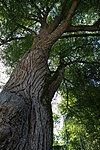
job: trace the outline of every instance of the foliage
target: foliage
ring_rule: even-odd
[[[12,41],[12,42],[6,45],[7,46],[3,48],[2,53],[2,58],[5,64],[6,65],[12,68],[14,68],[17,63],[18,63],[21,58],[25,53],[31,46],[33,41],[33,39],[29,34],[25,39],[21,40],[22,41],[18,40]]]
[[[87,150],[99,150],[100,146],[99,142],[100,142],[100,110],[100,74],[99,76],[100,70],[100,66],[99,62],[100,50],[99,38],[98,37],[94,37],[90,36],[92,37],[71,38],[66,40],[64,39],[59,40],[53,47],[51,53],[52,62],[51,64],[58,64],[58,63],[62,57],[68,64],[67,67],[65,71],[64,79],[59,89],[60,90],[62,94],[61,95],[63,100],[59,106],[59,110],[61,113],[64,119],[64,127],[60,133],[59,132],[58,138],[55,134],[56,138],[54,140],[55,145],[59,146],[58,145],[62,144],[61,148],[60,149],[64,147],[63,146],[67,147],[64,149],[74,150],[72,149],[78,150],[76,149],[82,150],[80,149]],[[75,61],[75,62],[70,64],[71,61]],[[60,142],[57,142],[57,138],[58,140]],[[59,121],[59,117],[58,115],[58,119]],[[96,63],[91,63],[94,62]]]
[[[64,82],[62,84],[60,88],[62,92],[62,95],[63,99],[60,105],[59,104],[59,109],[64,118],[64,127],[60,134],[59,135],[62,140],[67,147],[69,150],[76,149],[95,150],[99,150],[100,146],[100,112],[99,114],[100,106],[100,78],[99,74],[100,70],[99,65],[95,65],[88,63],[90,64],[83,64],[79,65],[79,64],[74,65],[67,69],[65,76]],[[68,75],[67,71],[68,72],[70,73]]]

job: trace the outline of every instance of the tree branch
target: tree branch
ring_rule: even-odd
[[[59,24],[61,20],[61,14],[55,18],[51,23],[48,28],[48,33],[53,33],[51,32],[55,30],[55,29]]]
[[[56,29],[56,28],[62,20],[63,18],[63,14],[64,14],[67,3],[66,0],[64,0],[63,4],[62,5],[62,9],[60,14],[58,14],[60,15],[56,17],[51,23],[48,28],[49,33],[50,33]]]
[[[48,89],[50,98],[52,98],[53,97],[55,92],[56,92],[60,85],[64,76],[65,66],[64,64],[60,64],[54,74],[51,78],[49,85],[49,88]]]
[[[22,25],[18,23],[18,25],[17,23],[18,27],[20,27],[25,30],[30,32],[31,33],[36,36],[37,35],[36,32],[29,28],[24,26],[25,25]]]
[[[84,31],[100,31],[100,19],[99,19],[92,25],[79,25],[75,26],[71,25],[69,27],[66,31],[67,32],[71,32]]]
[[[4,39],[0,39],[0,46],[6,44],[6,43],[14,40],[18,40],[25,39],[26,38],[28,34],[25,36],[18,37],[17,35],[17,37],[13,37],[13,34],[19,27],[25,30],[30,32],[32,35],[36,36],[37,35],[35,31],[34,31],[29,28],[25,27],[24,25],[18,24],[17,23],[17,27]]]
[[[72,32],[85,31],[100,31],[100,27],[93,25],[89,26],[91,25],[80,25],[76,26],[69,26],[69,28],[65,31],[68,32]]]
[[[58,0],[54,0],[51,5],[50,3],[51,2],[47,0],[46,4],[47,2],[47,9],[48,13],[52,10],[53,6],[58,2]]]
[[[35,8],[41,13],[39,14],[44,16],[44,14],[41,10],[37,5],[37,4],[34,3]]]
[[[9,38],[13,36],[14,32],[17,31],[18,27],[17,26],[14,30],[13,29],[9,35],[8,33],[8,35],[5,39],[1,39],[0,37],[0,43],[1,41],[0,46],[4,44],[5,42],[6,44],[6,42]]]
[[[64,63],[65,67],[66,67],[73,64],[77,63],[90,64],[96,65],[100,65],[100,61],[89,61],[83,60],[79,58],[75,59],[77,60],[71,61],[70,59],[70,62],[66,62]]]
[[[19,40],[26,39],[27,35],[26,36],[18,37],[12,37],[8,39],[2,40],[1,41],[0,46],[4,45],[5,44],[14,40]]]
[[[100,36],[100,33],[88,33],[90,34],[86,33],[88,34],[85,33],[81,34],[76,34],[64,35],[59,38],[61,39],[74,37],[82,37],[95,36]]]
[[[61,25],[56,28],[51,34],[49,38],[50,38],[51,41],[55,42],[62,34],[66,32],[67,28],[68,29],[71,22],[72,18],[73,17],[78,6],[79,0],[73,0],[72,6],[71,7],[66,18],[61,24]]]

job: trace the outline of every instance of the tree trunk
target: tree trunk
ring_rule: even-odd
[[[56,79],[55,80],[51,80],[50,73],[48,66],[48,59],[49,53],[48,49],[51,47],[52,43],[48,40],[44,42],[38,38],[34,41],[34,44],[30,50],[24,55],[22,59],[13,72],[10,78],[0,95],[0,150],[51,150],[52,148],[53,136],[53,121],[52,116],[51,101],[54,94],[59,86],[61,82],[62,77],[61,76],[62,72],[61,71],[60,76],[57,75]],[[59,71],[57,70],[56,74],[59,74]],[[59,70],[61,69],[62,71],[62,66]]]
[[[22,97],[10,92],[2,92],[0,96],[3,105],[1,108],[2,114],[2,118],[0,121],[0,150],[45,150],[51,150],[52,142],[52,117],[51,108],[50,104],[46,105],[42,105],[44,104],[40,102],[40,99],[38,99],[34,96],[31,101],[32,102],[26,103],[24,98],[22,98]]]

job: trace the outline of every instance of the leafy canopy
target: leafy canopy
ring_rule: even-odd
[[[7,64],[11,63],[9,65],[14,66],[18,61],[22,55],[32,44],[34,38],[39,32],[42,27],[46,25],[48,26],[54,19],[60,15],[61,15],[61,19],[59,23],[60,24],[65,18],[72,4],[71,0],[68,1],[64,0],[49,0],[51,1],[45,0],[18,0],[1,0],[0,3],[0,45],[4,45],[4,50],[3,50],[5,55],[3,58],[7,59]],[[89,1],[90,0],[86,0],[84,1],[79,3],[79,6],[77,10],[75,15],[73,16],[72,23],[74,25],[91,25],[97,21],[98,21],[99,17],[100,8],[98,0],[93,1],[95,0]],[[71,34],[69,33],[65,33],[69,36]],[[16,55],[18,51],[19,55],[17,57]],[[14,50],[12,50],[12,47],[14,47]],[[62,42],[63,41],[59,42],[62,43]]]

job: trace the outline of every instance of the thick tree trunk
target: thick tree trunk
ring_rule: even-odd
[[[51,108],[50,104],[43,104],[38,98],[34,96],[30,101],[28,104],[25,99],[22,97],[17,95],[17,94],[9,92],[2,92],[0,96],[1,100],[1,105],[3,105],[1,108],[2,114],[0,122],[0,150],[51,150],[52,144],[52,136],[53,132],[52,131],[53,128],[52,123],[52,115]],[[44,101],[46,100],[45,98]]]
[[[49,73],[49,70],[47,64],[48,57],[48,53],[47,48],[45,52],[45,48],[41,48],[41,43],[40,45],[37,39],[37,43],[33,45],[32,49],[25,54],[21,61],[12,74],[10,79],[6,85],[5,86],[0,96],[0,118],[0,149],[3,150],[51,150],[52,144],[53,132],[53,128],[52,113],[50,99],[47,94],[43,94],[46,87],[47,82],[47,77]]]
[[[47,38],[47,42],[43,42],[43,39],[39,41],[39,38],[37,38],[32,47],[23,57],[22,59],[13,72],[10,79],[8,81],[0,95],[0,150],[51,150],[52,148],[53,134],[53,121],[52,117],[51,100],[58,87],[61,82],[62,76],[62,72],[64,71],[59,72],[59,70],[63,70],[62,68],[57,70],[56,75],[56,77],[53,81],[50,76],[50,72],[48,68],[48,62],[47,64],[49,52],[48,49],[52,46],[51,42]]]

